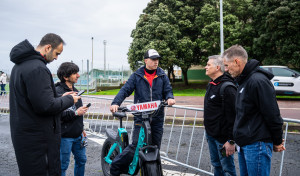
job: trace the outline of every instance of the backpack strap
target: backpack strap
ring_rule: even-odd
[[[225,105],[224,100],[225,102],[224,97],[225,97],[224,94],[225,89],[227,86],[231,86],[235,88],[236,89],[238,88],[236,86],[233,82],[227,81],[225,82],[221,85],[220,92],[219,91],[222,101],[222,111],[224,115],[225,113],[225,107],[224,103]]]

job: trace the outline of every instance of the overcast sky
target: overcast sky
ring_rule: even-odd
[[[11,71],[14,64],[10,61],[9,54],[12,47],[26,39],[35,46],[39,43],[40,39],[47,33],[55,33],[61,36],[66,43],[63,53],[57,58],[59,59],[47,65],[54,74],[59,66],[62,62],[68,61],[72,61],[81,67],[84,59],[84,70],[86,70],[86,59],[92,60],[92,42],[91,38],[94,37],[93,44],[94,53],[93,51],[94,68],[103,68],[104,62],[104,49],[103,40],[107,40],[106,51],[106,63],[109,64],[109,68],[114,68],[129,67],[127,56],[128,49],[132,40],[130,36],[131,32],[135,27],[140,15],[150,0],[0,0],[0,70],[6,70]]]

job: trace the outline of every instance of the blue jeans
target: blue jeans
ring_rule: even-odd
[[[214,176],[235,176],[236,174],[236,172],[234,162],[234,155],[231,155],[227,157],[222,156],[220,150],[223,146],[225,144],[223,144],[219,142],[215,139],[207,134],[206,135],[206,136],[209,148],[211,160],[211,164],[213,165],[214,169]]]
[[[249,145],[243,146],[238,154],[239,159],[240,175],[243,176],[268,176],[270,175],[271,161],[272,156],[273,144],[272,143],[262,142],[256,142]]]
[[[85,168],[85,164],[87,159],[86,156],[86,149],[85,147],[81,148],[80,146],[81,140],[81,136],[77,137],[79,138],[61,138],[60,156],[61,164],[61,175],[64,176],[66,175],[66,171],[68,167],[70,160],[70,155],[72,150],[72,154],[73,152],[75,162],[74,171],[74,176],[84,176]]]
[[[5,92],[5,88],[6,84],[1,84],[1,91],[0,95],[7,93]]]

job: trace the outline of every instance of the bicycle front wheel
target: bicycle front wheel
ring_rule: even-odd
[[[106,157],[110,149],[113,144],[110,142],[112,141],[106,140],[103,145],[101,155],[101,163],[103,174],[106,176],[110,176],[110,164],[105,161],[105,157]],[[110,158],[112,161],[119,153],[120,152],[116,148],[111,155]]]

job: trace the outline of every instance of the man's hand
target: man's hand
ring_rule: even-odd
[[[235,153],[235,145],[231,145],[228,141],[222,146],[225,147],[226,153],[226,157],[227,157]]]
[[[84,129],[82,133],[83,135],[83,137],[87,137],[87,135]]]
[[[167,100],[168,105],[171,106],[175,104],[176,103],[175,99],[171,99],[171,98]]]
[[[78,96],[77,97],[77,92],[73,92],[73,93],[69,95],[72,95],[74,102],[74,104],[78,102],[78,100],[82,97]]]
[[[78,115],[78,116],[82,116],[83,115],[87,112],[88,108],[85,106],[83,106],[81,107],[76,110]]]
[[[281,144],[277,145],[273,145],[273,151],[276,152],[282,152],[283,150],[287,150],[286,149],[284,146],[284,139],[283,139]]]
[[[113,113],[118,111],[119,106],[117,105],[111,105],[110,107],[110,111]]]

